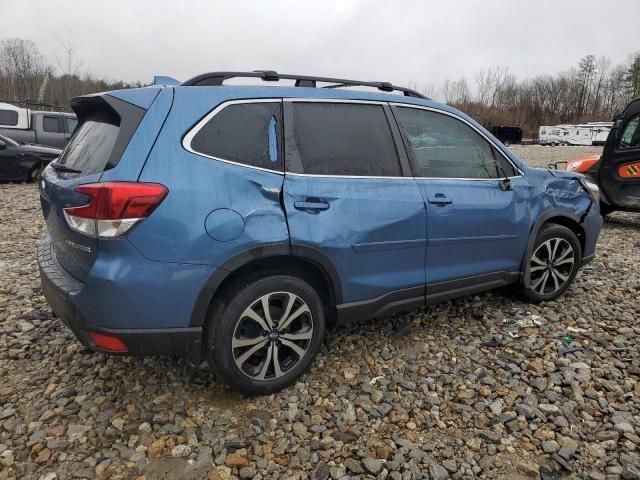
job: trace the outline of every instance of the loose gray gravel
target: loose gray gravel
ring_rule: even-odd
[[[0,184],[0,479],[148,479],[387,478],[391,479],[504,478],[640,479],[640,363],[639,346],[640,244],[640,214],[613,214],[603,229],[596,259],[580,273],[571,289],[560,300],[536,306],[521,302],[508,291],[498,291],[445,303],[410,313],[334,329],[310,373],[293,386],[269,397],[247,398],[218,386],[206,368],[189,367],[183,360],[167,358],[131,359],[93,353],[82,347],[50,311],[41,294],[34,249],[44,230],[35,185]],[[582,149],[555,147],[513,147],[522,158],[537,164],[589,154]],[[405,336],[393,335],[405,321],[412,327]]]

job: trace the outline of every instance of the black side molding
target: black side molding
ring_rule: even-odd
[[[425,290],[424,286],[418,286],[410,288],[394,291],[373,299],[361,301],[339,304],[336,307],[338,324],[403,312],[423,307],[425,306]]]

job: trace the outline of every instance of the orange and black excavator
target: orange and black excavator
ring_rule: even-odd
[[[601,156],[588,156],[569,161],[551,164],[550,168],[562,168],[566,163],[566,170],[581,173],[600,188],[600,208],[603,216],[617,210],[624,211],[640,212],[640,98],[636,98],[630,102],[624,110],[614,118],[614,124],[607,139]]]

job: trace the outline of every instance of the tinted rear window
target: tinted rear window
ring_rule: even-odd
[[[120,128],[119,117],[114,113],[102,110],[98,110],[89,114],[86,118],[78,127],[60,159],[59,163],[68,167],[79,170],[85,175],[102,172],[107,165],[117,139]]]
[[[266,102],[262,103],[231,104],[220,111],[196,133],[191,142],[191,148],[198,153],[224,160],[240,163],[251,166],[281,171],[281,161],[279,157],[279,134],[281,123],[281,102]]]
[[[18,114],[16,111],[8,110],[0,110],[0,125],[12,126],[16,126],[18,123]]]
[[[340,103],[314,103],[298,102],[293,105],[293,121],[295,141],[305,173],[310,174],[348,176],[401,176],[400,164],[391,132],[383,107],[376,105]]]

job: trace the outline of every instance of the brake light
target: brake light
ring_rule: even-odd
[[[89,196],[89,202],[81,206],[65,208],[64,215],[70,227],[79,232],[90,236],[107,238],[120,237],[124,235],[151,214],[167,195],[168,190],[164,185],[151,183],[125,182],[107,182],[81,185],[75,188],[75,191]]]

